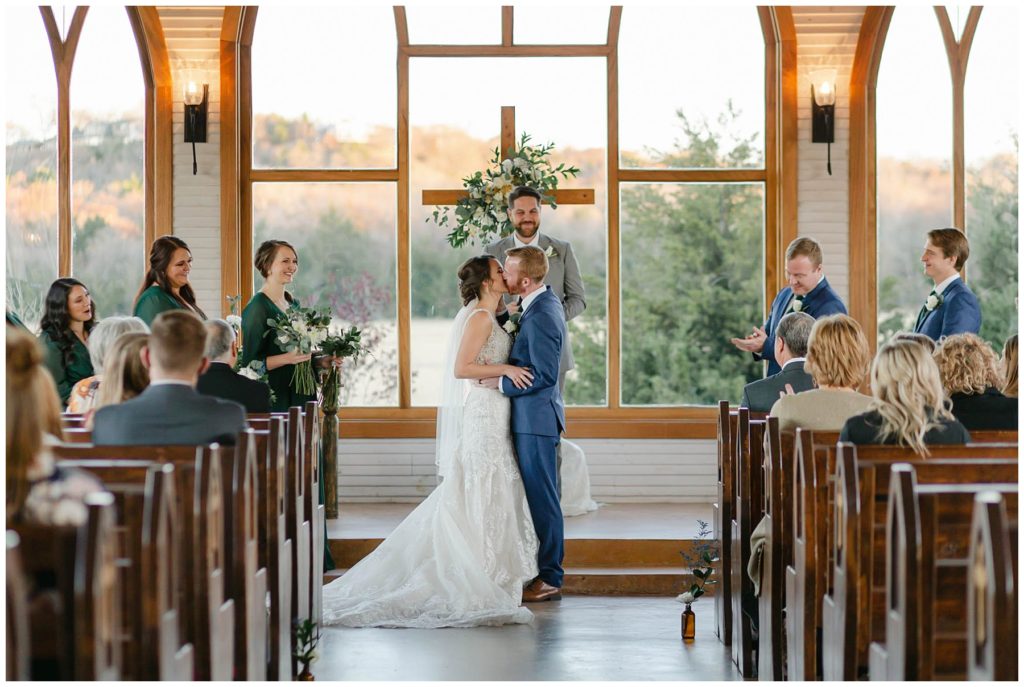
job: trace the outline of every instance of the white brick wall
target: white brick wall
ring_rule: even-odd
[[[800,236],[812,236],[822,243],[826,273],[830,283],[844,301],[849,304],[848,232],[849,216],[848,184],[849,172],[849,81],[861,23],[865,8],[857,6],[793,6],[793,13],[798,45],[798,145],[799,167],[798,194],[798,231]],[[811,143],[811,93],[809,73],[823,66],[837,69],[837,89],[835,142],[831,145],[832,175],[828,175],[826,169],[827,145]]]
[[[219,316],[221,312],[220,225],[220,120],[219,43],[224,6],[200,7],[157,7],[164,30],[174,80],[173,147],[174,168],[173,233],[188,243],[193,255],[193,269],[191,279],[200,307],[211,316]],[[209,102],[207,128],[207,142],[196,144],[198,175],[192,175],[192,145],[184,142],[184,115],[180,71],[185,62],[191,67],[204,70],[209,84]]]
[[[593,499],[609,502],[709,502],[715,497],[716,445],[714,440],[617,440],[581,439],[576,441],[587,455]],[[338,495],[342,502],[418,502],[427,496],[437,484],[434,460],[434,443],[433,439],[343,440],[339,444]]]

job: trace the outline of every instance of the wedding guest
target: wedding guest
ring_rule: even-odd
[[[83,414],[94,407],[104,371],[104,361],[108,351],[119,336],[129,332],[148,332],[148,328],[142,320],[136,317],[114,316],[105,318],[98,323],[89,336],[88,349],[94,375],[81,380],[72,388],[69,398],[67,411],[71,413]]]
[[[210,319],[205,324],[207,334],[206,345],[206,356],[210,361],[210,366],[199,378],[197,386],[199,393],[237,402],[244,406],[248,413],[269,413],[271,406],[269,386],[265,383],[247,378],[233,370],[238,354],[237,341],[234,330],[224,319]]]
[[[269,384],[275,398],[272,411],[287,411],[289,407],[300,406],[315,398],[310,395],[301,394],[292,388],[291,380],[296,364],[311,360],[311,354],[285,351],[281,348],[267,323],[269,319],[283,316],[294,299],[286,289],[287,285],[291,284],[299,268],[299,262],[296,251],[288,242],[280,240],[267,240],[260,245],[255,256],[255,266],[264,279],[264,284],[245,307],[242,314],[242,366],[247,366],[254,360],[263,361],[268,374]]]
[[[150,384],[140,395],[125,402],[100,408],[94,415],[93,441],[94,445],[196,445],[216,442],[229,445],[234,444],[245,423],[244,410],[240,404],[199,394],[195,389],[198,377],[205,369],[208,363],[204,355],[205,330],[198,316],[183,309],[160,313],[153,322],[148,342],[141,352],[142,360],[149,370]]]
[[[1018,398],[1018,335],[1014,334],[1008,338],[1004,345],[1002,360],[1004,383],[1002,388],[1002,392],[1006,397]]]
[[[775,375],[747,384],[744,388],[741,404],[755,412],[769,412],[773,405],[780,399],[780,395],[789,392],[798,393],[813,389],[813,378],[804,369],[804,363],[807,353],[809,336],[814,323],[814,318],[803,312],[788,313],[781,319],[773,344],[775,348],[773,358],[781,364],[781,371]]]
[[[924,334],[912,332],[898,332],[892,336],[892,340],[900,340],[916,342],[924,346],[930,355],[934,354],[937,347],[936,341]]]
[[[963,269],[969,255],[969,245],[966,236],[957,228],[946,228],[929,231],[921,259],[925,274],[932,279],[935,285],[919,312],[914,331],[924,334],[937,341],[946,336],[961,333],[979,333],[982,321],[981,311],[975,293],[960,279],[959,271]]]
[[[67,404],[73,386],[83,379],[93,376],[94,372],[87,346],[91,331],[96,326],[95,307],[87,287],[78,280],[71,278],[60,278],[53,282],[47,294],[44,313],[40,324],[41,332],[39,338],[45,349],[46,365],[56,384],[61,404]]]
[[[149,336],[147,332],[129,332],[120,336],[112,345],[104,361],[105,377],[104,383],[100,387],[94,407],[87,415],[86,426],[92,428],[95,412],[104,407],[119,404],[138,396],[147,388],[150,382],[149,371],[143,362],[142,351],[148,344]]]
[[[952,414],[969,430],[1018,429],[1017,399],[1005,396],[1000,391],[1003,381],[997,356],[988,343],[974,334],[965,333],[946,337],[934,355],[945,391],[952,403]]]
[[[909,341],[890,341],[880,348],[872,364],[870,377],[873,400],[870,410],[847,420],[840,433],[840,440],[857,444],[896,444],[912,448],[918,455],[928,456],[927,444],[963,444],[970,441],[970,433],[949,411],[937,365],[922,345]]]
[[[87,514],[84,499],[87,494],[103,489],[96,479],[81,471],[57,467],[50,448],[61,438],[61,408],[52,377],[43,364],[43,350],[31,335],[12,326],[6,326],[6,471],[6,516],[8,525],[20,521],[59,525],[78,525],[85,521]]]
[[[157,315],[170,310],[183,309],[190,311],[206,320],[206,315],[198,305],[194,291],[189,281],[192,263],[192,255],[186,243],[181,239],[168,234],[157,239],[152,244],[149,257],[149,267],[135,300],[134,314],[150,326]]]
[[[763,328],[755,326],[752,334],[745,338],[734,338],[730,341],[739,349],[752,353],[756,360],[768,360],[767,376],[772,376],[781,371],[782,364],[775,358],[775,338],[781,321],[785,315],[791,312],[803,312],[815,318],[833,314],[847,314],[847,309],[837,294],[831,287],[822,270],[822,249],[814,238],[802,237],[791,242],[786,251],[786,272],[788,283],[775,297]]]
[[[849,417],[866,411],[873,398],[857,391],[869,371],[870,353],[866,338],[858,322],[849,316],[840,314],[823,317],[815,322],[810,332],[805,369],[812,377],[817,388],[784,396],[772,406],[770,414],[779,418],[780,429],[792,431],[797,427],[821,431],[840,431]]]

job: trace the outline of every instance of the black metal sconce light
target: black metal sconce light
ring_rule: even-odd
[[[184,80],[184,104],[185,108],[184,127],[184,142],[192,143],[193,161],[193,174],[196,175],[198,170],[197,165],[195,143],[205,143],[207,139],[208,96],[209,86],[190,73]]]
[[[827,161],[827,174],[832,175],[830,143],[834,142],[835,134],[836,69],[821,69],[810,73],[812,94],[812,142],[817,143],[824,142],[828,144]]]

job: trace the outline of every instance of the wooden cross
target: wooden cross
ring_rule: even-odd
[[[515,130],[515,108],[511,106],[502,106],[501,111],[501,123],[500,150],[505,155],[502,159],[507,159],[509,152],[514,150],[517,142]],[[422,193],[422,204],[427,205],[454,205],[468,194],[464,189],[425,189]],[[579,205],[592,205],[596,202],[594,189],[559,189],[553,192],[556,204]]]

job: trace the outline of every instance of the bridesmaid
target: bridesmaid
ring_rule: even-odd
[[[192,256],[186,243],[175,236],[168,235],[156,239],[152,245],[149,258],[149,268],[136,298],[133,315],[143,320],[150,327],[156,316],[165,311],[177,309],[186,309],[192,311],[205,320],[206,316],[197,304],[195,294],[189,281],[192,262]]]
[[[93,376],[94,372],[87,346],[89,335],[96,323],[94,304],[85,285],[73,278],[61,278],[53,282],[47,295],[44,313],[40,323],[41,332],[39,338],[45,350],[45,364],[55,381],[62,405],[66,405],[72,389],[80,380]]]
[[[256,268],[264,278],[264,284],[245,307],[242,314],[242,341],[241,366],[247,366],[253,359],[265,362],[270,386],[276,398],[271,411],[284,412],[291,406],[300,406],[316,397],[300,394],[292,388],[291,381],[296,364],[312,360],[310,353],[287,352],[280,347],[267,323],[268,319],[281,317],[294,299],[284,288],[293,281],[299,265],[296,252],[288,242],[281,240],[269,240],[262,243],[256,253],[254,262]]]

